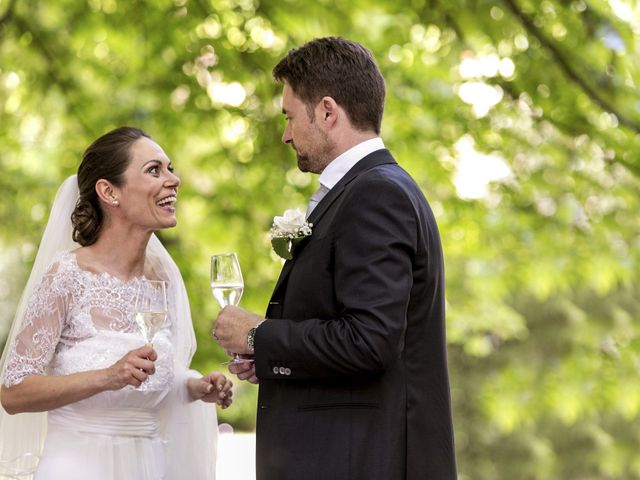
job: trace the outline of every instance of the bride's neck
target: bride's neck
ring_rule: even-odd
[[[93,244],[78,250],[77,257],[85,267],[98,272],[104,271],[125,280],[143,275],[145,266],[145,252],[151,233],[138,231],[119,232],[112,228],[106,228],[100,235],[97,241]]]

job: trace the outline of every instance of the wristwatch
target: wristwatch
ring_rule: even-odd
[[[255,335],[257,328],[267,319],[265,319],[249,330],[247,336],[247,346],[251,354],[255,354]]]
[[[252,327],[249,331],[247,337],[247,344],[249,351],[251,354],[255,353],[254,345],[255,339],[255,337],[256,327]]]

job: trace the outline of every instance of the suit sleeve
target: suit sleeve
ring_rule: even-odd
[[[338,317],[331,319],[312,319],[276,320],[266,322],[256,331],[256,365],[258,378],[296,379],[307,378],[330,378],[379,374],[402,353],[406,318],[413,278],[412,271],[417,242],[417,220],[415,210],[406,191],[398,184],[380,175],[376,175],[372,178],[359,179],[343,193],[345,197],[332,225],[334,234],[332,258],[334,273],[333,292],[321,292],[322,295],[333,295],[339,312]],[[286,377],[273,371],[273,365],[285,365],[289,372]]]

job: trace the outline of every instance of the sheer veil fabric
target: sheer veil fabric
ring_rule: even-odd
[[[160,428],[165,454],[167,480],[187,478],[214,479],[217,439],[217,420],[215,406],[199,401],[190,401],[186,387],[186,380],[190,377],[200,377],[199,373],[188,368],[196,347],[196,342],[186,289],[181,275],[174,261],[156,236],[152,235],[147,248],[147,260],[155,272],[169,283],[170,308],[175,308],[172,330],[172,341],[175,379],[160,412]],[[8,351],[18,334],[31,294],[55,256],[61,251],[74,249],[80,246],[72,240],[72,227],[70,219],[78,197],[77,179],[75,175],[65,180],[56,195],[33,267],[19,303],[0,362],[0,378],[4,378]],[[11,416],[0,408],[0,479],[32,479],[44,444],[47,427],[47,413],[24,413]]]

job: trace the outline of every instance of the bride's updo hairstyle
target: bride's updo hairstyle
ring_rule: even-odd
[[[83,246],[92,245],[98,239],[104,220],[104,214],[95,187],[98,180],[103,179],[108,181],[116,187],[121,187],[123,183],[123,175],[131,160],[129,153],[131,145],[142,137],[151,138],[148,134],[137,128],[124,126],[113,130],[100,137],[89,146],[84,153],[82,161],[78,169],[77,177],[79,192],[79,198],[71,217],[73,228],[72,240]]]

